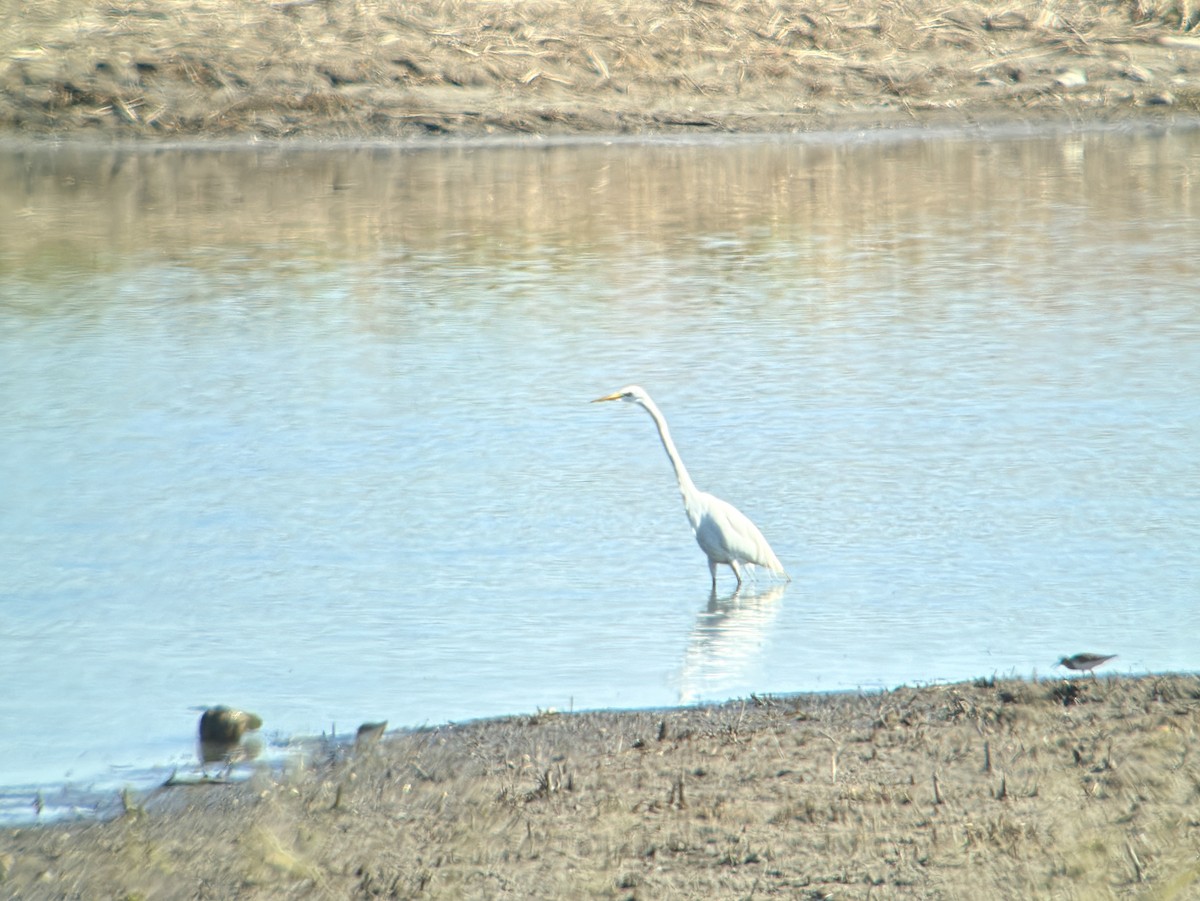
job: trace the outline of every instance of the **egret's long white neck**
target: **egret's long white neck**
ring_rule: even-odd
[[[650,398],[646,397],[639,402],[652,418],[657,428],[663,446],[674,468],[681,492],[686,500],[698,493],[696,488],[675,446],[665,419],[661,412]]]

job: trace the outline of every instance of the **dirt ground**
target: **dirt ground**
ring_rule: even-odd
[[[1067,121],[1074,123],[1195,120],[1200,107],[1200,4],[1195,0],[992,0],[831,0],[405,0],[41,0],[4,4],[0,14],[0,134],[116,138],[400,138],[424,136],[627,134],[686,132],[784,132],[931,124]]]
[[[174,786],[127,802],[125,815],[105,823],[71,823],[0,830],[0,898],[237,898],[539,898],[688,899],[775,897],[810,899],[925,898],[1200,898],[1200,756],[1193,752],[1200,723],[1200,676],[1077,677],[1045,681],[991,680],[869,694],[762,696],[718,706],[654,711],[534,715],[390,734],[367,748],[328,747],[281,773],[264,767],[242,784]]]

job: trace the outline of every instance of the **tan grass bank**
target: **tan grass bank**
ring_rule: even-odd
[[[44,0],[6,4],[0,20],[0,129],[9,133],[135,137],[392,137],[440,135],[797,131],[938,123],[1194,119],[1200,111],[1200,36],[1191,32],[1200,16],[1195,0],[1141,0],[978,3],[967,0],[871,0],[865,3],[618,0],[311,0]]]

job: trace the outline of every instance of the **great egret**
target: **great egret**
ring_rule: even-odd
[[[609,395],[598,398],[594,402],[622,400],[642,406],[654,421],[664,448],[674,468],[686,513],[697,541],[707,557],[714,591],[716,587],[717,564],[727,565],[733,570],[740,588],[743,580],[742,564],[751,564],[763,567],[790,580],[783,567],[759,529],[747,517],[731,504],[696,488],[675,447],[664,417],[647,392],[637,385],[629,385]]]

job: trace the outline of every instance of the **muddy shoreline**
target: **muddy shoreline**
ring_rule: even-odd
[[[279,771],[264,767],[240,785],[178,785],[128,799],[123,815],[104,823],[67,823],[0,830],[0,898],[236,898],[493,898],[497,897],[702,898],[765,896],[812,898],[1119,897],[1192,897],[1200,887],[1199,758],[1193,753],[1200,721],[1200,677],[1192,675],[1025,680],[988,680],[863,694],[760,696],[719,705],[665,710],[517,716],[392,734],[367,747],[331,746]]]

